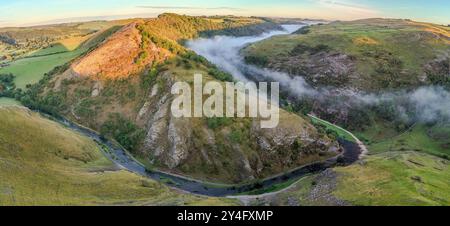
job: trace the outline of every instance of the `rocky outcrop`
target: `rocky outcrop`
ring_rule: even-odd
[[[351,78],[358,79],[355,68],[356,64],[355,59],[354,59],[348,55],[339,53],[334,53],[323,51],[306,57],[299,55],[291,55],[283,57],[275,62],[269,63],[268,67],[280,71],[285,71],[292,75],[304,76],[310,84],[317,86],[324,85],[343,85]]]

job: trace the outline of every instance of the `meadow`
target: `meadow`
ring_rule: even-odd
[[[8,66],[0,69],[0,74],[11,73],[16,76],[15,83],[17,87],[21,89],[26,89],[27,84],[33,84],[39,82],[44,76],[44,74],[50,71],[57,66],[60,66],[74,59],[82,54],[86,49],[80,48],[72,51],[68,51],[60,53],[56,53],[48,55],[32,57],[24,58],[13,62]],[[57,51],[56,48],[61,48],[56,46],[44,51],[49,52]]]

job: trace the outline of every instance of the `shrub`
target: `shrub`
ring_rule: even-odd
[[[207,122],[208,128],[212,129],[216,129],[223,126],[229,125],[231,123],[231,119],[226,117],[213,117],[211,118],[207,118]]]
[[[303,54],[307,52],[312,55],[316,54],[320,52],[329,52],[331,49],[328,45],[320,44],[313,47],[303,43],[301,43],[299,44],[291,50],[290,55],[295,56]]]
[[[139,146],[144,138],[145,134],[144,130],[140,128],[129,120],[124,117],[118,113],[110,114],[108,120],[102,125],[100,130],[102,135],[110,136],[120,143],[123,146],[127,149],[132,151],[136,151]]]
[[[266,66],[269,62],[268,58],[265,56],[246,56],[245,59],[246,62],[250,64],[253,64],[259,66]]]
[[[233,76],[228,73],[222,71],[216,68],[211,68],[210,70],[209,68],[208,74],[217,79],[221,81],[229,81],[229,82],[233,81]]]
[[[0,97],[13,97],[15,92],[14,93],[16,86],[15,88],[14,80],[15,76],[12,74],[0,74]]]
[[[234,130],[230,133],[229,137],[230,139],[233,143],[241,143],[243,139],[243,134],[241,130]]]
[[[295,34],[306,34],[310,33],[310,27],[308,26],[304,26],[306,27],[303,27],[296,31]]]

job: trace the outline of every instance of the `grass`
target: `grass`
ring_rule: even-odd
[[[33,52],[28,55],[28,57],[33,57],[46,55],[65,52],[77,50],[76,49],[87,40],[93,36],[91,35],[86,35],[84,36],[75,36],[60,40],[52,44],[46,48],[41,49]]]
[[[394,131],[387,126],[383,124],[378,123],[374,129],[370,129],[358,135],[364,140],[365,140],[371,153],[374,154],[392,151],[417,151],[426,153],[441,157],[450,157],[449,126],[447,125],[436,125],[431,127],[421,124],[416,125],[404,132],[400,133]]]
[[[349,141],[356,142],[356,140],[346,131],[344,129],[332,124],[328,122],[315,117],[310,117],[310,118],[314,125],[315,124],[321,125],[325,127],[327,129],[325,130],[330,130],[336,132],[337,136],[344,139]]]
[[[448,192],[450,188],[450,170],[448,161],[424,153],[412,152],[391,152],[369,157],[364,164],[356,164],[348,167],[338,168],[336,170],[340,176],[338,178],[338,185],[334,195],[355,205],[450,205],[450,193]]]
[[[336,205],[335,201],[330,201],[330,197],[340,200],[349,205],[366,206],[429,206],[450,205],[450,193],[448,192],[450,188],[450,174],[449,161],[424,153],[409,151],[411,152],[391,152],[368,156],[363,163],[351,165],[352,166],[333,168],[337,176],[333,179],[319,179],[318,174],[309,175],[301,179],[288,190],[277,194],[270,198],[270,205],[291,205],[294,203],[304,206],[319,206]],[[331,187],[335,187],[327,192],[320,191]],[[266,205],[267,203],[258,203],[257,201],[252,204],[259,205]],[[318,185],[323,189],[316,189]]]
[[[37,57],[25,58],[13,62],[8,66],[0,69],[0,73],[11,73],[16,76],[15,81],[17,88],[25,89],[27,84],[32,84],[36,83],[43,78],[44,74],[50,71],[57,66],[63,65],[68,62],[81,55],[86,49],[79,48],[73,51]]]
[[[53,54],[65,52],[71,51],[64,45],[60,43],[56,43],[49,47],[32,52],[31,54],[26,57],[38,57],[40,56]]]
[[[73,132],[56,123],[43,118],[37,114],[26,110],[12,107],[1,107],[0,112],[0,179],[0,205],[7,205],[233,205],[238,204],[233,200],[201,197],[179,193],[157,182],[142,177],[124,170],[119,170],[113,163],[103,156],[97,145],[88,138]]]
[[[0,107],[5,106],[22,106],[22,104],[14,99],[10,98],[0,97]]]

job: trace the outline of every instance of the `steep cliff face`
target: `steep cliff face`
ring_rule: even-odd
[[[260,129],[258,118],[176,118],[171,114],[170,107],[175,97],[170,92],[173,82],[185,81],[191,84],[194,73],[202,73],[204,81],[222,81],[229,77],[204,59],[189,51],[177,42],[182,39],[196,37],[210,29],[220,32],[220,28],[230,32],[233,27],[243,28],[252,24],[258,25],[267,22],[252,18],[235,18],[231,21],[218,18],[207,18],[185,17],[171,14],[147,21],[136,21],[122,28],[89,53],[78,59],[65,70],[52,76],[40,89],[41,103],[51,105],[58,113],[101,132],[106,136],[115,139],[144,162],[156,167],[173,172],[213,181],[230,182],[241,182],[246,180],[266,177],[305,164],[334,156],[339,152],[339,144],[320,132],[308,121],[296,115],[280,110],[280,125],[274,129]]]

